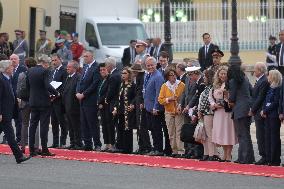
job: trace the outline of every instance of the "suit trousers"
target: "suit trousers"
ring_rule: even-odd
[[[259,154],[262,158],[266,159],[265,142],[265,121],[262,117],[261,119],[255,119],[256,131],[256,136],[258,147]]]
[[[109,107],[108,105],[104,105],[104,107],[100,110],[101,118],[102,132],[103,134],[104,144],[109,144],[114,145],[115,143],[115,132],[114,119],[115,119],[111,112],[109,111]]]
[[[138,127],[137,131],[138,137],[139,152],[140,151],[150,151],[152,148],[150,140],[148,124],[147,123],[146,114],[146,110],[144,109],[141,110],[139,106],[137,106],[136,111],[136,116]]]
[[[28,132],[30,120],[31,109],[30,108],[27,104],[24,108],[20,109],[22,118],[22,122],[21,135],[21,146],[24,147],[28,142]],[[35,136],[35,148],[39,148],[39,128],[37,128]]]
[[[167,126],[170,143],[172,151],[175,154],[184,154],[184,144],[180,139],[181,128],[184,122],[184,120],[183,115],[176,115],[171,113],[165,112],[165,119]]]
[[[66,112],[67,124],[68,124],[69,132],[70,141],[70,145],[73,145],[82,146],[81,130],[80,123],[80,113],[70,113]]]
[[[204,155],[210,155],[208,156],[218,155],[218,150],[217,152],[216,144],[212,142],[212,137],[213,121],[213,115],[206,115],[203,117],[204,121],[204,126],[207,137],[204,142],[203,144],[204,148]]]
[[[156,115],[154,115],[151,113],[147,111],[146,113],[147,123],[149,126],[151,131],[153,142],[153,146],[155,151],[158,151],[163,153],[163,137],[162,124],[162,120],[164,117],[164,116],[160,114]]]
[[[31,115],[29,133],[29,143],[30,151],[33,152],[35,148],[35,136],[37,128],[40,121],[40,133],[42,149],[43,151],[47,151],[48,133],[49,129],[50,117],[50,107],[45,107],[47,108],[31,108]]]
[[[54,145],[58,146],[59,144],[62,145],[66,145],[66,141],[68,133],[68,129],[66,123],[64,114],[64,110],[61,99],[56,100],[58,101],[53,102],[52,107],[51,115],[51,119],[53,138],[53,145]],[[60,126],[61,131],[60,142],[59,140],[59,124]]]
[[[15,125],[16,131],[16,141],[19,142],[21,141],[21,137],[22,121],[22,117],[19,109],[15,110],[19,112],[16,113],[18,114],[16,118],[14,118]]]
[[[15,136],[13,128],[11,122],[11,120],[6,120],[4,117],[1,123],[0,121],[0,135],[2,132],[3,131],[6,137],[8,144],[9,145],[14,156],[16,160],[18,160],[23,157],[23,154],[20,149],[18,145],[17,146],[17,141],[15,140]]]
[[[274,118],[266,118],[265,121],[265,143],[266,157],[266,161],[269,163],[280,164],[281,162],[280,155],[281,157],[281,145],[280,132],[281,122],[278,117]]]
[[[98,122],[97,109],[97,107],[89,106],[81,106],[80,109],[80,116],[81,126],[82,136],[84,143],[85,147],[93,147],[93,145],[96,147],[101,147],[100,134],[100,130]]]
[[[255,160],[254,156],[254,152],[252,142],[250,133],[251,117],[242,117],[244,118],[235,119],[234,122],[239,143],[238,156],[238,161],[242,163],[250,164],[254,162]]]
[[[122,150],[123,153],[132,153],[133,151],[133,129],[126,129],[125,126],[125,119],[124,114],[119,114],[118,117],[117,135],[117,140],[116,147],[121,150]]]
[[[162,125],[163,133],[165,141],[165,144],[164,153],[168,155],[171,154],[172,154],[172,150],[170,142],[168,129],[167,126],[165,119],[165,112],[159,112],[159,113],[161,116],[160,124]]]

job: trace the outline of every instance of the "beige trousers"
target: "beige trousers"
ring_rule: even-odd
[[[184,154],[184,144],[180,139],[180,135],[182,126],[184,123],[184,119],[183,115],[174,115],[166,112],[165,115],[165,119],[167,126],[170,142],[171,147],[173,152],[173,154]]]
[[[218,152],[215,144],[213,143],[212,142],[212,137],[213,121],[213,115],[205,115],[203,119],[204,119],[204,125],[207,137],[204,143],[203,142],[204,150],[204,155],[210,155],[208,156],[218,155]]]

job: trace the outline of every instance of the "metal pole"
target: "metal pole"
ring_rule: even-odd
[[[239,54],[239,48],[238,37],[237,20],[237,2],[236,0],[232,0],[232,32],[231,45],[230,49],[231,55],[229,61],[230,64],[241,64],[242,62],[238,54]]]
[[[171,39],[171,30],[170,15],[170,0],[165,0],[164,3],[164,37],[165,41],[164,44],[166,48],[166,50],[169,54],[169,62],[172,62],[173,58],[172,46]]]

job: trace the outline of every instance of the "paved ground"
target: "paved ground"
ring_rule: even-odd
[[[46,159],[33,159],[21,165],[16,164],[11,156],[6,156],[0,155],[0,189],[48,189],[52,188],[61,189],[86,189],[90,188],[103,189],[156,189],[160,188],[165,189],[187,189],[191,188],[206,189],[264,189],[268,188],[273,189],[279,189],[284,187],[284,179],[277,179],[262,177],[247,176],[226,174],[188,171],[132,166],[115,165],[109,164],[93,163],[73,161],[56,160]]]

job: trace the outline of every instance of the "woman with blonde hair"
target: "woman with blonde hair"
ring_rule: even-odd
[[[214,79],[213,87],[209,95],[209,100],[211,108],[214,112],[213,122],[212,137],[212,142],[223,147],[224,152],[223,159],[220,161],[224,161],[231,162],[232,158],[231,152],[232,154],[233,145],[237,144],[237,139],[233,122],[232,118],[231,120],[232,115],[231,111],[228,105],[228,93],[225,87],[227,81],[227,77],[228,67],[226,66],[221,66],[215,74]]]
[[[265,100],[263,105],[263,109],[261,112],[261,116],[265,118],[265,151],[267,164],[271,166],[279,166],[281,162],[280,155],[281,157],[281,147],[280,132],[281,122],[278,115],[278,111],[280,95],[281,88],[282,82],[282,74],[277,70],[270,70],[269,73],[268,77],[268,81],[270,85],[269,89],[267,92]]]

